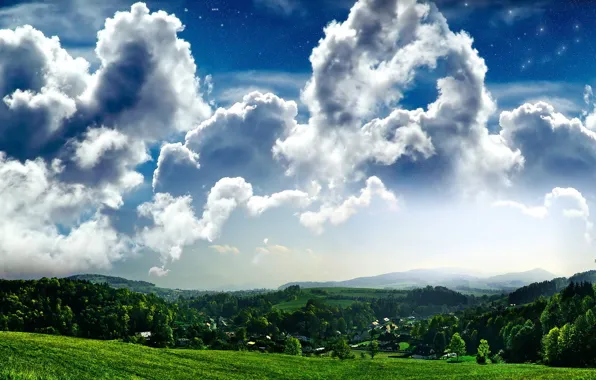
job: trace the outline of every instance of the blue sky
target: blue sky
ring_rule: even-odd
[[[596,6],[581,1],[437,0],[436,4],[409,0],[314,1],[306,0],[262,0],[146,1],[146,5],[117,0],[90,3],[82,0],[4,2],[0,10],[0,90],[6,102],[0,112],[0,174],[0,200],[11,206],[0,210],[0,230],[15,237],[0,245],[0,276],[19,277],[95,272],[152,280],[160,285],[189,288],[235,288],[279,285],[294,280],[331,280],[425,267],[458,266],[488,273],[544,268],[562,275],[588,269],[593,261],[590,207],[593,201],[596,158],[596,113],[593,100]]]

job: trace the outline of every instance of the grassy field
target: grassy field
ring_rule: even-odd
[[[297,310],[305,306],[309,299],[319,299],[330,305],[342,307],[344,308],[349,306],[358,299],[365,299],[369,300],[391,296],[398,297],[405,297],[405,292],[398,290],[372,289],[364,288],[329,287],[331,288],[309,288],[303,289],[297,299],[284,302],[274,305],[278,309],[290,312]],[[338,299],[340,297],[343,299]]]
[[[443,361],[425,361],[409,359],[394,359],[384,355],[374,359],[355,359],[342,362],[328,358],[316,358],[294,357],[278,354],[265,354],[229,351],[204,351],[157,349],[111,341],[99,341],[33,334],[0,332],[0,379],[206,379],[422,379],[596,379],[596,370],[551,368],[535,365],[491,365],[481,366],[474,363],[447,363]]]

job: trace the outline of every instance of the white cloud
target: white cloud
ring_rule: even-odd
[[[328,222],[333,225],[337,225],[343,223],[356,213],[359,208],[365,207],[369,206],[372,200],[372,196],[375,195],[387,202],[391,209],[397,209],[397,198],[391,191],[387,190],[385,186],[378,177],[370,177],[366,182],[366,187],[361,189],[359,197],[351,196],[339,205],[325,204],[316,212],[310,211],[305,212],[300,215],[300,220],[301,224],[317,233],[322,233],[324,224]]]
[[[239,249],[233,246],[227,245],[212,245],[208,248],[212,249],[221,254],[231,253],[235,254],[239,254],[240,253]]]
[[[115,231],[106,217],[96,212],[81,221],[81,215],[99,207],[102,197],[98,192],[81,185],[60,183],[56,178],[60,171],[59,162],[49,167],[40,159],[23,163],[8,159],[0,152],[0,238],[0,274],[20,273],[61,275],[93,268],[109,269],[112,263],[125,257],[133,248],[127,238]],[[64,233],[60,228],[69,229]]]
[[[20,16],[39,23],[41,13],[50,21],[57,16],[65,22],[75,22],[67,18],[75,12],[88,26],[95,25],[97,44],[95,53],[101,65],[94,74],[89,74],[89,63],[83,58],[73,59],[57,37],[49,38],[31,26],[0,30],[0,146],[1,191],[2,235],[11,235],[0,244],[3,271],[62,274],[94,268],[109,268],[112,263],[136,252],[136,242],[116,230],[109,216],[122,206],[125,194],[138,187],[145,179],[135,168],[150,159],[147,147],[178,132],[193,128],[212,113],[209,105],[202,99],[194,61],[188,43],[177,37],[183,26],[177,18],[162,12],[151,13],[143,2],[134,4],[128,12],[121,12],[106,20],[103,11],[111,6],[113,2],[105,2],[100,6],[86,5],[77,0],[57,4],[25,4],[0,10],[0,25],[5,25],[9,16],[21,22]],[[168,258],[179,257],[182,246],[188,242],[170,222],[169,215],[184,216],[184,201],[163,198],[157,201],[156,208],[146,210],[158,225],[157,229],[142,236],[142,243],[155,249]],[[105,29],[96,32],[105,20]],[[76,26],[78,34],[86,33]]]
[[[252,196],[247,203],[247,207],[250,213],[254,215],[259,215],[271,208],[279,207],[282,205],[288,204],[296,208],[304,208],[310,205],[314,199],[310,198],[307,193],[297,190],[287,190],[273,194],[270,196]]]
[[[101,29],[107,17],[111,16],[122,6],[122,2],[117,0],[107,0],[99,2],[91,2],[84,0],[59,0],[55,1],[42,1],[22,2],[18,4],[0,8],[0,28],[12,29],[24,25],[30,25],[48,35],[55,35],[66,41],[79,44],[86,43],[93,43],[96,37],[97,30]]]
[[[563,188],[557,187],[545,195],[543,205],[539,206],[527,206],[521,203],[513,201],[498,201],[492,204],[496,207],[510,207],[516,209],[529,216],[537,218],[546,218],[556,203],[568,201],[567,206],[562,211],[563,216],[570,218],[577,218],[584,222],[585,229],[584,236],[587,242],[592,242],[591,231],[593,228],[593,223],[589,220],[590,214],[589,207],[587,201],[579,191],[573,188]]]
[[[224,225],[235,210],[241,207],[246,208],[250,216],[258,216],[268,209],[282,206],[286,204],[306,204],[305,200],[307,195],[297,191],[284,191],[267,196],[254,196],[252,185],[240,177],[232,178],[226,177],[219,180],[208,193],[201,217],[197,217],[192,207],[192,197],[188,195],[175,197],[168,193],[159,193],[155,194],[153,201],[144,203],[138,206],[138,214],[151,220],[152,224],[143,228],[137,236],[140,244],[161,254],[162,263],[178,260],[182,254],[184,247],[191,245],[200,240],[212,242],[218,238]],[[234,247],[215,245],[209,247],[221,253],[227,249],[234,251]]]
[[[181,39],[176,35],[185,28],[179,19],[162,11],[151,13],[144,3],[135,3],[129,12],[119,12],[112,18],[106,20],[105,28],[99,32],[96,52],[101,61],[102,65],[84,96],[90,99],[92,105],[103,113],[120,113],[114,120],[106,117],[103,122],[117,125],[128,134],[150,141],[169,137],[169,133],[177,131],[187,131],[195,127],[198,122],[210,116],[211,109],[201,96],[194,58],[192,57],[189,43]],[[137,70],[138,75],[130,76],[131,70]]]
[[[138,239],[143,245],[159,253],[164,264],[170,260],[174,261],[179,259],[182,253],[182,248],[195,242],[201,237],[202,229],[200,222],[195,216],[194,212],[191,205],[192,198],[190,196],[175,198],[168,194],[159,193],[154,196],[154,201],[144,203],[138,206],[138,213],[142,216],[146,217],[153,221],[152,227],[145,227],[139,234]]]
[[[535,184],[543,182],[552,187],[564,180],[568,181],[573,179],[594,182],[594,168],[596,164],[596,133],[586,128],[578,118],[570,119],[560,113],[556,112],[553,106],[543,102],[533,104],[525,104],[511,111],[505,111],[500,114],[501,137],[509,146],[523,152],[524,164],[520,179]]]
[[[497,109],[484,84],[486,65],[472,46],[472,40],[467,34],[451,32],[444,18],[432,6],[411,1],[389,1],[367,0],[358,2],[352,9],[347,20],[342,23],[333,22],[326,27],[324,37],[311,55],[313,75],[302,93],[302,101],[307,104],[311,114],[309,125],[299,125],[287,130],[287,136],[279,140],[274,148],[277,157],[289,162],[288,174],[302,173],[338,183],[362,179],[373,164],[392,165],[400,160],[421,162],[429,158],[446,163],[443,175],[445,180],[452,178],[453,185],[465,188],[467,192],[481,191],[488,186],[509,186],[508,177],[522,162],[520,153],[509,149],[498,135],[491,135],[486,128],[487,119]],[[402,99],[404,91],[413,84],[417,71],[424,68],[434,69],[439,59],[446,59],[449,63],[447,76],[438,80],[439,98],[425,109],[407,111],[397,107],[388,117],[373,118],[382,110],[393,107]]]
[[[297,106],[294,101],[286,101],[272,94],[254,92],[244,96],[242,102],[237,103],[226,109],[221,107],[209,118],[187,133],[184,146],[177,144],[164,145],[160,154],[158,167],[154,174],[154,183],[160,191],[177,192],[176,185],[181,184],[185,192],[192,178],[200,178],[203,184],[215,182],[223,177],[242,177],[251,182],[262,184],[269,180],[276,181],[283,173],[283,169],[278,166],[271,151],[271,147],[282,131],[295,125]],[[195,174],[200,161],[200,177]]]
[[[158,277],[163,277],[167,276],[170,271],[171,270],[164,269],[164,267],[153,267],[149,269],[148,273],[151,277],[151,275]]]

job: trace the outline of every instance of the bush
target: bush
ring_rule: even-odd
[[[483,339],[480,340],[480,344],[478,347],[476,358],[476,362],[479,364],[485,364],[487,363],[487,359],[490,353],[490,349],[487,340]]]
[[[285,342],[284,353],[288,355],[293,355],[298,356],[302,355],[302,348],[301,344],[299,340],[293,337],[289,337]]]
[[[332,358],[337,358],[341,360],[350,359],[354,359],[355,356],[352,351],[345,338],[340,338],[332,347],[333,352],[332,353]]]

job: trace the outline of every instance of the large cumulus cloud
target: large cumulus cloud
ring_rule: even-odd
[[[188,189],[189,185],[210,184],[225,176],[235,177],[240,176],[253,183],[275,182],[278,178],[283,176],[283,169],[275,163],[272,150],[275,140],[282,135],[283,131],[296,125],[297,105],[292,101],[286,101],[273,94],[263,94],[259,92],[253,92],[244,96],[243,101],[233,105],[228,109],[220,108],[208,119],[186,134],[185,143],[166,144],[162,147],[158,162],[158,167],[154,173],[153,186],[157,191],[184,192]]]
[[[326,178],[345,181],[359,179],[374,165],[392,165],[401,163],[431,160],[445,169],[439,174],[443,180],[453,177],[452,185],[464,185],[470,189],[479,190],[488,185],[508,185],[508,176],[522,164],[521,154],[507,146],[499,135],[490,134],[486,126],[488,118],[496,107],[484,84],[487,67],[472,45],[473,39],[464,32],[452,33],[445,19],[433,5],[414,1],[362,0],[354,6],[347,20],[342,23],[333,22],[325,30],[325,37],[311,55],[313,74],[303,93],[302,100],[308,105],[311,115],[310,124],[293,127],[275,146],[275,153],[288,163],[289,173],[304,171]],[[417,71],[436,69],[441,63],[448,74],[437,81],[438,98],[425,109],[405,110],[399,104],[405,91],[415,84]],[[374,117],[393,108],[387,117]],[[400,172],[397,164],[394,171]]]
[[[590,129],[586,128],[579,118],[570,119],[555,110],[554,107],[544,102],[533,104],[524,104],[514,110],[503,112],[500,116],[501,136],[507,144],[523,152],[524,160],[524,167],[519,180],[528,183],[539,184],[552,187],[564,183],[577,186],[586,185],[594,186],[596,178],[596,133]]]
[[[143,176],[135,170],[137,166],[151,159],[147,152],[150,146],[194,127],[211,114],[210,106],[203,100],[189,44],[177,37],[183,26],[175,16],[160,12],[151,13],[144,3],[137,3],[127,12],[119,12],[107,20],[99,33],[95,52],[101,63],[97,72],[89,73],[89,63],[81,58],[73,59],[61,45],[58,37],[49,37],[29,26],[0,31],[0,169],[2,173],[0,196],[2,207],[0,227],[7,238],[0,243],[1,271],[66,273],[91,267],[106,268],[137,249],[134,237],[123,235],[114,228],[107,211],[122,207],[124,196],[144,182]]]
[[[134,248],[133,242],[115,230],[106,216],[97,211],[104,198],[104,194],[79,184],[67,184],[56,179],[62,169],[58,161],[47,164],[41,159],[22,162],[6,158],[5,153],[0,154],[0,234],[0,275],[29,274],[61,274],[84,270],[90,267],[101,268],[109,268],[112,262],[120,259]]]

